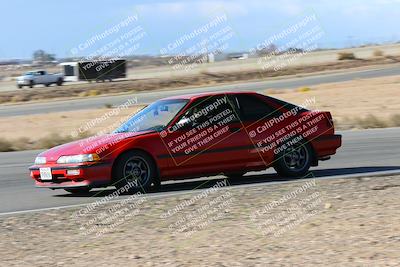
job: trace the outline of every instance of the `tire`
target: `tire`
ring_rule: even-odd
[[[72,188],[70,189],[63,189],[66,191],[72,194],[85,194],[90,193],[88,192],[92,189],[90,188]]]
[[[56,86],[61,86],[63,83],[63,79],[59,78],[61,79],[58,79],[56,84],[58,85]]]
[[[52,84],[45,84],[46,87],[48,87]]]
[[[225,176],[230,179],[236,179],[241,178],[247,173],[245,172],[234,172],[230,173],[224,173]]]
[[[23,88],[23,85],[19,85],[21,84],[17,85],[17,86],[19,89]]]
[[[34,83],[31,79],[29,86],[31,89],[32,87],[33,89]]]
[[[155,163],[151,156],[144,152],[140,151],[128,151],[120,156],[115,164],[113,168],[113,184],[118,190],[124,188],[124,192],[132,193],[140,191],[144,193],[153,189],[157,189],[160,185],[160,181],[157,172],[157,168]]]
[[[305,175],[308,171],[311,165],[313,158],[314,158],[313,151],[308,143],[299,142],[291,146],[288,146],[283,152],[277,155],[275,165],[274,163],[274,168],[279,175],[285,177],[301,177]]]

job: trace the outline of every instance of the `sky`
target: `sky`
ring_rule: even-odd
[[[317,40],[319,48],[337,48],[362,44],[400,41],[400,0],[322,0],[318,1],[308,0],[284,0],[280,1],[256,0],[232,0],[202,1],[198,0],[170,1],[86,0],[44,0],[38,1],[2,0],[0,12],[0,59],[9,59],[13,58],[30,59],[34,50],[42,49],[49,53],[55,54],[57,58],[68,57],[74,55],[85,56],[96,53],[103,47],[122,35],[139,26],[144,35],[137,42],[135,49],[131,50],[132,54],[145,54],[158,55],[162,49],[168,48],[166,52],[179,53],[198,42],[206,35],[210,36],[212,32],[195,37],[188,43],[173,49],[168,49],[179,39],[212,21],[216,17],[226,14],[226,20],[214,27],[213,32],[229,27],[236,35],[228,40],[227,52],[238,51],[247,51],[272,35],[278,33],[308,14],[315,14],[318,19],[318,23],[324,30],[324,36]],[[81,49],[85,43],[96,35],[106,32],[122,22],[134,17],[138,18],[127,26],[120,27],[119,31],[97,41],[88,48]]]

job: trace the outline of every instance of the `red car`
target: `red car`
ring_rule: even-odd
[[[128,190],[147,190],[153,187],[158,187],[162,181],[208,176],[223,174],[231,178],[243,176],[246,172],[264,170],[273,166],[279,175],[287,177],[300,177],[306,174],[311,166],[318,166],[318,161],[329,159],[341,145],[341,135],[334,134],[334,127],[330,112],[313,111],[267,96],[251,92],[225,92],[178,96],[162,99],[149,105],[133,116],[111,134],[92,137],[58,146],[41,153],[36,159],[34,165],[29,168],[31,177],[35,180],[36,186],[54,189],[64,189],[69,192],[76,193],[84,192],[97,187],[106,187],[111,185]]]

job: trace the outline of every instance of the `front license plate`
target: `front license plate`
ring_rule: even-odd
[[[52,180],[52,176],[51,169],[50,167],[44,167],[46,168],[42,168],[38,169],[40,170],[40,176],[41,180]]]

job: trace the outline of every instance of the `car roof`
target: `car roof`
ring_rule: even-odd
[[[187,94],[175,96],[173,96],[161,99],[162,100],[182,99],[193,100],[199,98],[212,96],[223,95],[231,95],[246,94],[250,95],[259,94],[255,92],[243,91],[234,92],[228,91],[223,91],[221,92],[209,92],[201,93]]]

